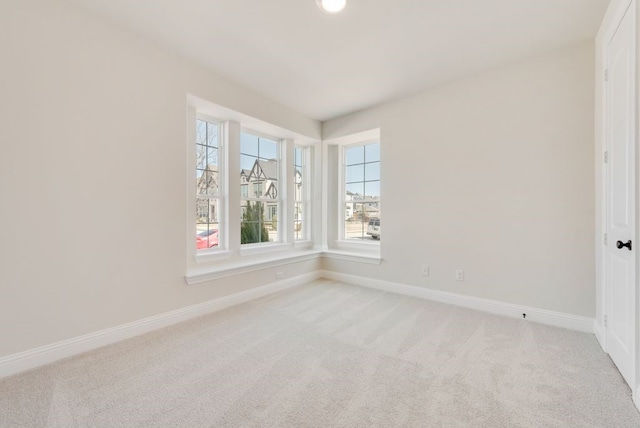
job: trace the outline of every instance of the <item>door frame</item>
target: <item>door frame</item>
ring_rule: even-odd
[[[636,222],[634,241],[638,243],[638,231],[640,224],[638,220],[639,209],[638,204],[640,200],[637,193],[640,189],[638,177],[639,162],[638,137],[638,125],[640,121],[637,116],[640,111],[638,104],[638,91],[640,80],[638,76],[638,44],[637,40],[638,20],[636,0],[612,0],[608,8],[596,39],[595,138],[596,222],[595,246],[596,266],[596,316],[594,324],[594,332],[603,350],[607,353],[607,335],[605,318],[608,304],[607,297],[608,292],[606,247],[604,243],[607,226],[608,195],[607,188],[607,171],[605,165],[606,140],[607,104],[605,74],[607,63],[608,45],[618,28],[627,11],[637,14],[634,18],[635,40],[634,60],[636,64],[636,80],[635,99],[636,119],[635,128],[636,154],[634,175],[636,186],[636,204],[633,208]],[[639,358],[640,332],[639,322],[640,308],[640,294],[638,285],[640,261],[638,250],[634,253],[636,270],[635,299],[632,330],[633,368],[633,378],[630,386],[636,406],[640,409],[640,377],[638,371],[640,364]]]

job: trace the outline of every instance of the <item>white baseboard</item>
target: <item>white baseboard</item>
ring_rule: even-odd
[[[319,278],[325,278],[390,292],[446,303],[500,315],[522,319],[523,312],[527,314],[526,320],[584,332],[595,333],[599,340],[603,330],[593,319],[545,310],[456,294],[352,275],[327,271],[315,271],[256,288],[129,323],[14,354],[0,358],[0,378],[5,377],[83,353],[94,349],[197,317],[218,311],[289,288],[304,284]],[[638,391],[636,404],[640,403],[640,391]]]
[[[604,327],[599,323],[597,319],[595,320],[594,321],[593,330],[596,337],[602,349],[605,353],[607,352],[606,335],[606,333]]]
[[[238,293],[143,319],[59,342],[25,351],[0,358],[0,378],[8,376],[44,365],[126,339],[200,316],[215,312],[286,289],[307,283],[321,277],[319,270],[301,275]]]
[[[526,314],[526,320],[558,327],[590,333],[594,333],[594,319],[541,309],[523,306],[458,294],[439,291],[413,286],[329,271],[322,271],[320,275],[324,278],[414,297],[445,303],[514,318],[523,318],[523,314]]]

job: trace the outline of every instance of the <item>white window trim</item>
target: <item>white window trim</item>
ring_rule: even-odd
[[[381,143],[379,136],[376,138],[370,138],[356,142],[340,144],[339,159],[338,178],[339,196],[337,224],[338,232],[338,237],[335,243],[336,247],[343,249],[360,250],[364,252],[379,252],[380,244],[380,240],[374,241],[358,241],[354,239],[347,239],[345,236],[345,207],[347,202],[345,197],[346,193],[346,180],[345,175],[346,161],[346,157],[345,153],[348,148],[360,147],[375,143]],[[379,200],[382,201],[382,192]],[[381,207],[383,202],[380,202]]]
[[[316,180],[321,180],[322,198],[322,207],[329,207],[332,201],[336,201],[335,209],[324,209],[315,220],[320,222],[319,227],[321,233],[317,247],[322,249],[323,254],[337,253],[355,255],[361,255],[367,258],[371,257],[380,261],[381,243],[375,242],[370,245],[366,242],[354,243],[341,239],[344,234],[344,227],[341,223],[344,218],[344,206],[343,177],[344,171],[342,150],[344,146],[355,145],[370,141],[379,141],[382,145],[381,128],[374,128],[349,134],[329,137],[324,139],[322,143],[321,164],[321,176],[315,175]],[[381,162],[383,162],[381,152]]]
[[[196,283],[257,269],[267,268],[276,265],[306,260],[305,257],[317,258],[320,254],[310,233],[309,241],[294,241],[292,231],[293,227],[292,216],[294,203],[293,186],[288,182],[293,180],[292,152],[294,145],[311,148],[318,145],[320,141],[262,121],[215,104],[188,94],[187,99],[187,180],[186,257],[187,255],[185,280],[189,283]],[[240,163],[240,135],[242,131],[264,138],[280,142],[279,193],[281,219],[278,219],[279,242],[270,242],[240,245],[241,208],[240,203],[242,198],[239,189],[236,193],[233,189],[240,186],[240,178],[233,175]],[[199,118],[222,125],[220,144],[221,154],[224,158],[221,162],[220,169],[226,171],[222,178],[225,187],[220,192],[220,200],[225,209],[219,208],[222,238],[217,249],[197,251],[192,231],[196,229],[196,177],[194,173],[196,162],[196,133],[195,122]],[[313,175],[307,181],[320,179]],[[198,280],[205,277],[210,279]]]
[[[289,142],[285,139],[277,137],[249,128],[241,127],[241,134],[247,134],[272,141],[278,144],[277,155],[278,153],[278,176],[277,180],[278,186],[278,197],[274,199],[249,197],[247,198],[239,197],[239,203],[241,204],[243,200],[252,202],[277,203],[278,217],[277,219],[278,225],[276,232],[276,241],[247,244],[240,244],[241,250],[241,254],[251,254],[251,251],[242,251],[242,250],[259,246],[264,247],[269,251],[278,250],[276,244],[287,244],[286,233],[281,226],[282,224],[286,225],[288,200],[287,196],[287,191],[288,187],[286,181],[283,177],[289,177],[286,162],[287,157],[286,153]],[[237,166],[240,167],[240,157]]]
[[[218,247],[201,250],[195,250],[196,262],[204,257],[209,257],[217,255],[222,255],[228,252],[228,219],[226,207],[228,199],[228,192],[226,174],[228,165],[226,153],[226,141],[225,122],[208,115],[196,113],[196,121],[201,120],[218,126],[218,191],[219,195],[210,197],[219,201],[218,212],[219,234]],[[193,191],[193,198],[189,199],[195,202],[199,197],[195,189],[197,183],[194,179]],[[195,248],[195,234],[191,245]],[[198,143],[194,137],[193,144],[193,148]],[[196,139],[198,134],[193,134]],[[192,173],[194,168],[192,167]]]

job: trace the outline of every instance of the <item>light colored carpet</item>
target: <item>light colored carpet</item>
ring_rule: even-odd
[[[365,427],[370,426],[485,427],[640,427],[640,416],[631,402],[630,391],[608,358],[600,349],[594,336],[330,281],[321,281],[273,295],[246,304],[113,345],[27,373],[0,380],[0,427]]]

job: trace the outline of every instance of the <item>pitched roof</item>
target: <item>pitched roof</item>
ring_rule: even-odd
[[[260,160],[256,160],[251,172],[259,178],[260,176],[260,172],[262,172],[268,180],[278,180],[278,162],[275,160]],[[255,168],[258,167],[259,169]]]

